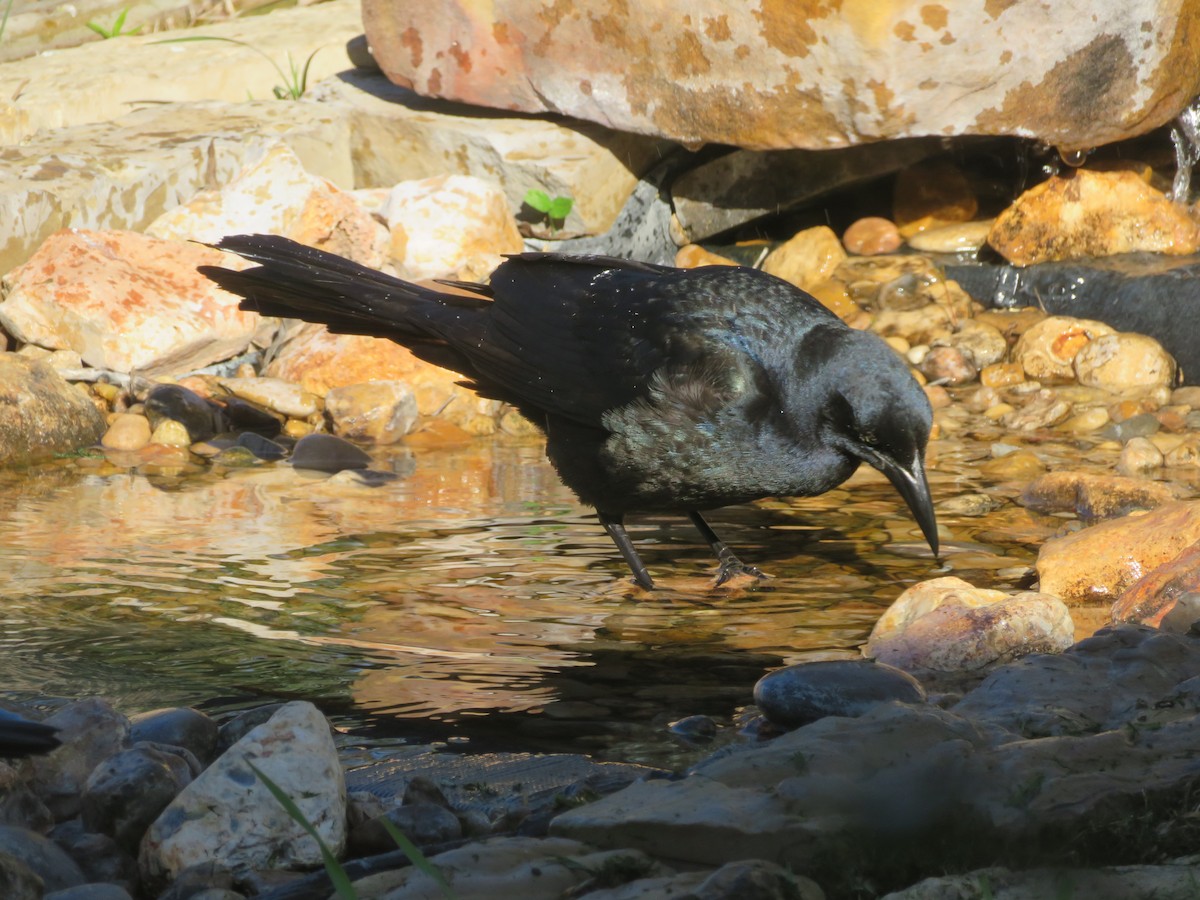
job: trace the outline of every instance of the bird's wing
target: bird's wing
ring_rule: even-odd
[[[470,359],[484,389],[587,426],[602,427],[605,412],[644,398],[661,386],[665,370],[728,364],[730,353],[753,365],[757,345],[777,339],[786,314],[795,317],[801,305],[800,320],[837,318],[796,288],[765,274],[736,266],[681,270],[608,258],[523,254],[509,259],[493,273],[490,285],[494,298],[486,340],[476,346],[456,348]]]

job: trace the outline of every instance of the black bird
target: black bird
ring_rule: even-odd
[[[493,272],[488,285],[443,282],[472,293],[468,297],[406,282],[342,258],[272,235],[223,237],[215,246],[260,264],[243,272],[205,265],[200,271],[258,313],[323,323],[336,332],[382,336],[406,345],[419,357],[464,375],[481,395],[510,403],[545,431],[548,456],[564,482],[593,507],[642,588],[654,586],[624,527],[624,516],[632,512],[685,511],[721,562],[717,584],[738,573],[762,574],[742,563],[703,520],[701,511],[771,496],[815,496],[840,485],[865,461],[883,473],[906,501],[936,557],[938,539],[923,459],[932,421],[930,402],[899,357],[878,336],[850,328],[811,296],[781,279],[750,268],[715,266],[687,270],[605,257],[526,253],[510,256]]]
[[[60,742],[55,735],[59,729],[52,726],[30,720],[11,712],[0,710],[0,758],[18,758],[47,753],[60,746]]]

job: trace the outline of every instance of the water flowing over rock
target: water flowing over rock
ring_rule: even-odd
[[[1018,134],[1070,149],[1084,149],[1143,132],[1171,119],[1200,91],[1199,47],[1183,37],[1196,27],[1197,10],[1183,3],[1146,0],[1102,9],[1089,3],[1043,4],[1022,0],[997,6],[983,2],[941,5],[905,0],[880,7],[811,8],[807,6],[722,4],[702,10],[683,3],[620,7],[598,0],[548,7],[505,0],[484,7],[450,0],[429,6],[365,0],[363,21],[376,58],[388,77],[421,93],[504,109],[563,113],[628,131],[665,136],[684,143],[716,142],[760,149],[795,147],[821,149],[890,138],[936,134]]]

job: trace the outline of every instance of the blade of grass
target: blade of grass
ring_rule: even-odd
[[[294,821],[298,823],[316,842],[320,851],[326,871],[337,894],[344,900],[358,900],[358,896],[347,874],[313,825],[289,796],[270,778],[251,762],[247,761],[249,767]]]
[[[439,868],[431,863],[409,838],[405,835],[391,822],[385,817],[381,817],[378,821],[396,844],[399,849],[407,855],[414,867],[434,881],[448,900],[458,900],[457,895],[443,875]]]
[[[153,43],[176,43],[206,41],[216,41],[234,44],[251,50],[265,59],[275,70],[286,88],[288,76],[280,66],[262,49],[242,40],[223,36],[209,35],[195,35],[168,39]]]

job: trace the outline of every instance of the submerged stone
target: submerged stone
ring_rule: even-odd
[[[925,700],[925,691],[916,679],[898,668],[865,660],[823,660],[793,665],[771,672],[759,680],[754,689],[754,702],[767,720],[785,729],[797,728],[828,716],[857,717],[879,704],[894,701],[919,704]]]
[[[367,453],[349,442],[333,435],[317,433],[306,436],[297,441],[291,459],[293,467],[329,472],[336,472],[348,469],[365,469],[371,464],[371,458]]]

